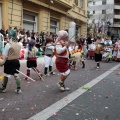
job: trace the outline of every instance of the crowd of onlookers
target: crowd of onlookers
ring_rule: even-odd
[[[31,30],[26,30],[21,28],[19,29],[16,27],[14,27],[14,29],[17,33],[17,37],[16,35],[18,42],[21,41],[22,41],[24,47],[26,47],[26,46],[30,39],[34,39],[36,42],[36,47],[38,47],[43,46],[45,41],[45,37],[48,36],[52,37],[53,41],[54,42],[56,38],[56,35],[51,33],[49,35],[47,31],[46,33],[44,32],[40,32],[42,33],[36,32],[33,31],[35,30],[29,31]],[[10,29],[11,31],[12,27],[8,27],[10,28],[6,30],[4,26],[3,26],[1,30],[0,29],[0,33],[4,36],[5,41],[7,39],[9,31]]]
[[[23,46],[23,48],[26,48],[26,46],[31,38],[32,39],[36,41],[36,47],[40,50],[41,46],[44,46],[45,45],[45,38],[46,38],[46,36],[48,36],[52,38],[54,43],[57,37],[57,36],[56,34],[50,33],[50,34],[47,32],[45,33],[45,32],[41,32],[40,34],[39,32],[34,32],[34,30],[31,31],[30,30],[22,29],[22,28],[20,28],[18,29],[17,27],[12,28],[12,27],[9,27],[9,29],[6,30],[4,26],[2,27],[2,29],[0,30],[0,32],[4,36],[6,42],[7,40],[9,32],[12,29],[12,30],[15,30],[17,34],[17,36],[16,37],[19,43],[21,44],[21,46]],[[81,35],[80,37],[76,37],[76,41],[79,41],[81,45],[85,45],[84,50],[87,57],[89,57],[91,58],[94,57],[94,50],[92,50],[94,46],[94,42],[95,42],[95,35],[92,33],[92,34],[90,34],[91,35],[86,38],[84,36]],[[116,59],[120,59],[120,57],[117,57],[119,55],[117,54],[117,50],[115,55],[115,52],[114,52],[116,49],[119,50],[120,48],[119,49],[120,39],[119,38],[117,39],[112,40],[112,45],[114,46],[111,48],[113,52],[112,52],[113,54],[112,54],[114,56],[114,59],[116,57]],[[101,43],[104,43],[105,41],[111,40],[111,37],[100,36],[100,39],[101,39]],[[89,51],[92,51],[91,54],[89,54]],[[117,56],[116,55],[117,54]]]

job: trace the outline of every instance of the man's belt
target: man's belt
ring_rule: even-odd
[[[7,60],[18,60],[18,58],[14,59],[16,58],[7,58]]]

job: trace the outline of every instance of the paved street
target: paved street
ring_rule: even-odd
[[[86,68],[84,69],[80,68],[83,66],[79,65],[77,71],[71,70],[71,74],[67,80],[66,81],[67,86],[71,88],[71,90],[67,92],[60,92],[57,85],[55,84],[57,83],[59,79],[59,74],[57,70],[56,73],[58,74],[49,77],[45,77],[45,81],[44,82],[40,80],[38,76],[32,70],[31,77],[36,80],[36,82],[23,80],[24,76],[20,74],[20,76],[22,80],[22,94],[16,94],[14,91],[16,86],[15,85],[15,81],[12,77],[9,81],[7,88],[7,92],[5,93],[1,93],[0,96],[0,120],[25,120],[29,119],[34,120],[36,119],[31,119],[32,116],[34,116],[33,118],[37,118],[34,115],[43,111],[63,98],[66,98],[64,101],[67,103],[66,106],[61,107],[61,109],[52,113],[52,115],[49,115],[48,120],[120,120],[120,115],[119,117],[120,109],[119,99],[120,83],[119,78],[120,76],[116,75],[117,70],[120,70],[119,67],[120,66],[118,62],[113,62],[107,63],[103,61],[101,64],[101,68],[98,70],[95,69],[96,65],[94,61],[95,60],[86,60]],[[75,91],[86,84],[94,80],[99,82],[96,85],[95,81],[89,91],[87,88],[82,89],[84,88],[79,89],[84,92],[82,93],[75,98],[74,99],[75,95],[72,93]],[[44,71],[43,66],[43,59],[39,57],[38,62],[38,66],[39,70]],[[21,71],[25,73],[26,69],[25,63],[24,59],[21,63]],[[69,95],[72,95],[73,100],[69,102],[67,98]],[[39,118],[35,120],[42,120],[44,119],[39,117]],[[2,66],[0,69],[0,73],[2,74]],[[117,66],[116,69],[110,69],[114,67]],[[2,83],[2,81],[0,81],[0,86]],[[98,77],[100,78],[98,79],[94,79]],[[55,64],[54,67],[55,69]],[[103,80],[102,78],[103,75]],[[89,87],[91,86],[86,86]]]

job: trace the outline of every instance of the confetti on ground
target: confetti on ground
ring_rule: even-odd
[[[101,95],[99,95],[97,96],[101,97]]]
[[[95,93],[93,96],[96,97]]]
[[[5,109],[2,109],[2,111],[5,111]]]
[[[3,100],[3,98],[0,98],[0,100]]]
[[[82,89],[89,90],[91,88],[88,86],[82,86]]]
[[[16,108],[16,110],[20,110],[20,108]]]
[[[65,97],[65,101],[68,101],[67,97],[66,99]]]
[[[29,99],[32,100],[32,98]]]
[[[79,114],[80,113],[76,113],[77,117]]]
[[[26,82],[29,83],[31,82]]]
[[[33,107],[29,108],[32,110],[33,110]]]
[[[9,104],[10,103],[6,104],[9,105]]]
[[[54,116],[58,115],[56,114],[58,113],[54,112]]]
[[[108,109],[108,107],[105,107],[105,109]]]
[[[98,120],[98,118],[97,118],[94,120]]]

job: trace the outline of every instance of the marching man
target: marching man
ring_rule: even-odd
[[[46,45],[44,58],[45,64],[44,73],[46,76],[50,76],[51,75],[49,74],[55,75],[55,72],[52,71],[53,65],[52,56],[53,58],[53,51],[54,49],[53,42],[52,38],[48,37],[46,37],[46,44],[45,42]],[[48,72],[48,67],[49,69],[50,74]]]
[[[38,50],[35,46],[35,40],[30,39],[32,40],[29,41],[28,48],[27,46],[26,51],[24,57],[27,61],[27,70],[26,75],[29,76],[24,78],[26,80],[30,79],[28,77],[30,77],[30,72],[32,68],[38,75],[40,78],[41,74],[40,72],[37,68],[37,60],[36,53]]]
[[[20,68],[20,65],[19,58],[21,47],[20,45],[15,38],[11,37],[11,41],[10,42],[6,44],[3,55],[3,58],[5,62],[4,65],[4,71],[5,75],[3,81],[2,88],[0,88],[0,92],[6,92],[7,82],[8,84],[8,78],[12,75],[13,75],[16,81],[17,89],[14,91],[19,94],[20,93],[22,93],[21,89],[20,82],[19,74],[17,70],[21,69]]]
[[[55,64],[56,62],[56,67],[60,73],[61,74],[59,84],[58,82],[58,86],[59,86],[61,91],[65,91],[70,89],[69,88],[65,86],[65,82],[66,78],[70,75],[70,71],[68,63],[69,54],[67,46],[68,46],[68,33],[66,31],[62,30],[58,32],[58,37],[56,41],[56,47],[55,45],[56,49],[56,59]]]

